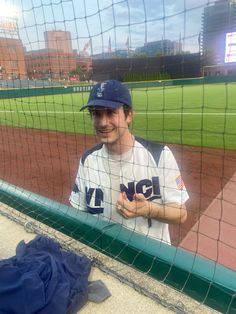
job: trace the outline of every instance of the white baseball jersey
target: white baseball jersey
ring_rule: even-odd
[[[134,145],[126,154],[121,156],[109,154],[105,145],[100,144],[89,150],[81,157],[78,171],[74,187],[70,197],[70,202],[72,206],[80,210],[86,211],[103,219],[120,223],[125,227],[143,234],[165,242],[170,243],[168,224],[159,221],[154,219],[151,220],[144,217],[138,217],[129,219],[125,219],[116,211],[116,204],[119,193],[125,191],[130,201],[132,201],[134,193],[141,193],[150,201],[162,204],[173,203],[184,204],[188,198],[188,194],[183,183],[177,163],[172,153],[168,147],[160,144],[156,144],[136,137]]]

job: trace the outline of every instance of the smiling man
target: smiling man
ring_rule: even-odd
[[[186,221],[187,215],[186,209],[184,204],[188,198],[188,194],[186,190],[176,161],[171,151],[167,146],[135,137],[129,130],[129,126],[133,119],[133,112],[131,96],[127,87],[118,81],[114,80],[108,80],[94,86],[90,94],[88,102],[81,110],[88,108],[95,131],[101,143],[82,154],[75,183],[70,199],[71,205],[79,210],[83,210],[107,220],[120,223],[125,227],[164,242],[170,243],[170,237],[168,227],[168,223],[182,223]]]

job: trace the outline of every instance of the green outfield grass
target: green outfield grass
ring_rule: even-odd
[[[143,89],[135,89],[131,91],[132,95],[135,113],[135,117],[132,129],[135,134],[152,140],[170,143],[174,143],[213,147],[218,147],[236,149],[236,83],[228,84],[215,84],[162,87]],[[75,93],[69,94],[25,98],[5,99],[0,100],[0,124],[21,127],[54,130],[65,132],[73,132],[89,134],[93,134],[90,118],[88,114],[79,112],[81,105],[87,101],[88,93]]]

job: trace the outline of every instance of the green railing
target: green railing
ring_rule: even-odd
[[[0,90],[0,99],[15,98],[27,97],[38,96],[50,95],[63,94],[68,94],[82,92],[89,92],[93,86],[94,85],[85,85],[81,86],[69,86],[49,87],[29,88],[8,89],[6,89]]]
[[[77,86],[70,86],[46,87],[28,88],[6,89],[0,90],[0,99],[15,98],[26,97],[39,96],[50,95],[63,94],[67,94],[83,92],[89,92],[94,85],[79,85]],[[205,77],[186,79],[165,80],[151,81],[139,82],[135,82],[125,83],[130,89],[139,88],[161,87],[164,86],[187,85],[206,84],[221,83],[225,83],[236,82],[236,76],[218,76],[214,77]]]

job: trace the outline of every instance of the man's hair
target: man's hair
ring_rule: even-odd
[[[122,106],[124,111],[125,117],[127,117],[130,111],[131,113],[133,111],[132,107],[128,106],[129,105],[124,105]]]
[[[122,106],[124,111],[125,117],[127,117],[130,111],[131,113],[133,111],[131,107],[125,104],[123,105]],[[90,116],[92,116],[92,113],[95,108],[96,107],[90,107],[89,110]]]

